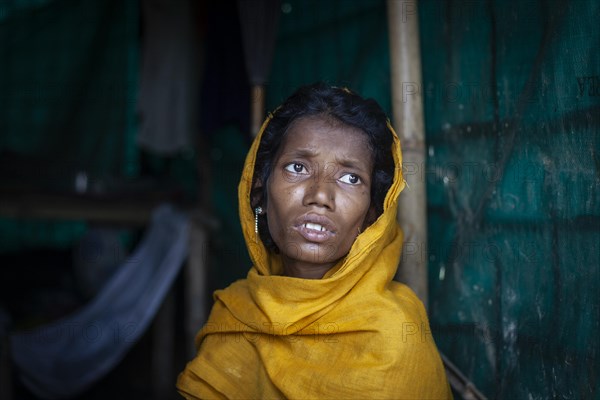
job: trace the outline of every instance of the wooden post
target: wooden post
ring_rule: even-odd
[[[184,271],[185,275],[185,297],[187,314],[186,327],[186,359],[191,359],[196,355],[195,340],[195,336],[206,321],[207,317],[206,290],[207,262],[207,240],[208,236],[205,228],[199,218],[192,215],[190,227],[190,249],[188,261]]]
[[[390,46],[393,118],[400,137],[403,153],[403,170],[407,186],[399,198],[398,218],[405,235],[405,242],[400,266],[396,275],[396,279],[409,285],[427,307],[428,288],[427,281],[427,225],[426,210],[427,204],[425,174],[425,141],[422,96],[421,64],[417,5],[417,1],[397,0],[388,0],[387,5]]]
[[[10,352],[10,343],[8,339],[8,334],[4,330],[4,326],[0,326],[0,399],[11,400],[13,399],[13,388]],[[5,321],[0,321],[1,324]]]
[[[174,368],[173,357],[175,345],[175,298],[172,288],[167,294],[155,318],[152,330],[153,335],[152,348],[152,376],[153,398],[159,400],[168,399],[173,397],[173,383],[176,377],[176,372]]]
[[[263,122],[265,118],[265,89],[264,85],[256,84],[252,86],[251,95],[251,129],[252,137],[255,137],[258,133]]]

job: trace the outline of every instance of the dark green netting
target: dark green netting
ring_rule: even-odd
[[[428,184],[430,259],[430,313],[439,348],[491,398],[599,398],[600,358],[598,339],[600,332],[600,96],[599,90],[600,4],[596,1],[544,1],[540,2],[500,1],[446,2],[432,0],[420,2],[421,37],[429,166],[422,172]]]
[[[299,86],[317,81],[324,81],[330,84],[350,87],[367,97],[375,97],[387,113],[391,110],[388,38],[385,1],[379,0],[334,0],[325,2],[316,0],[283,1],[279,29],[280,29],[267,91],[267,102],[269,111],[277,106]]]
[[[138,1],[59,0],[35,1],[14,0],[0,2],[0,152],[1,176],[4,186],[20,186],[26,182],[37,187],[57,191],[73,190],[76,174],[84,171],[91,179],[113,177],[134,177],[138,172],[138,149],[135,145],[135,107],[138,73]],[[13,250],[24,247],[41,245],[61,247],[67,245],[85,229],[82,224],[23,222],[0,220],[0,250]]]
[[[85,170],[93,174],[134,175],[137,167],[134,139],[134,114],[137,74],[138,2],[124,1],[56,0],[44,2],[14,1],[2,7],[0,27],[0,91],[0,149],[52,160],[54,166],[70,170]],[[16,7],[20,3],[30,5]]]

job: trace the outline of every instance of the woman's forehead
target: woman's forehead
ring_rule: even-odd
[[[341,122],[330,117],[302,117],[295,121],[288,130],[279,150],[279,155],[287,155],[308,158],[314,157],[327,158],[333,158],[349,164],[364,163],[370,166],[373,157],[369,144],[367,134],[361,129]]]
[[[288,128],[282,142],[282,146],[291,143],[297,144],[302,143],[307,143],[307,147],[316,147],[320,144],[326,143],[330,138],[342,138],[346,141],[351,141],[366,144],[369,142],[367,133],[363,130],[357,127],[345,123],[331,116],[319,114],[312,116],[305,116],[295,119]]]

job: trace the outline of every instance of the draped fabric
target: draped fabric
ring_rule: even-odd
[[[181,394],[190,399],[199,398],[386,398],[449,398],[450,394],[441,361],[431,334],[423,305],[408,287],[392,281],[399,259],[403,236],[396,220],[397,198],[404,185],[401,169],[400,142],[389,126],[394,137],[393,154],[396,166],[394,181],[384,201],[384,211],[377,221],[360,234],[347,255],[319,281],[281,276],[282,266],[280,257],[268,252],[254,232],[254,216],[249,203],[255,157],[267,120],[249,151],[239,188],[240,216],[243,232],[253,265],[245,279],[236,282],[224,290],[215,292],[215,303],[208,322],[199,333],[196,340],[198,354],[180,375],[177,384]]]
[[[10,349],[19,377],[32,392],[41,398],[50,399],[69,398],[82,392],[109,372],[122,358],[144,332],[151,322],[181,267],[188,251],[188,218],[166,205],[155,210],[150,228],[140,245],[91,302],[80,310],[52,324],[41,326],[29,331],[13,333],[10,337]]]

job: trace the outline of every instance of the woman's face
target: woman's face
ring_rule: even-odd
[[[360,231],[365,228],[367,215],[371,209],[370,198],[373,161],[366,134],[361,130],[324,116],[301,117],[292,123],[275,158],[267,187],[267,216],[269,231],[282,256],[286,275],[308,278],[321,278],[335,263],[346,255]]]

